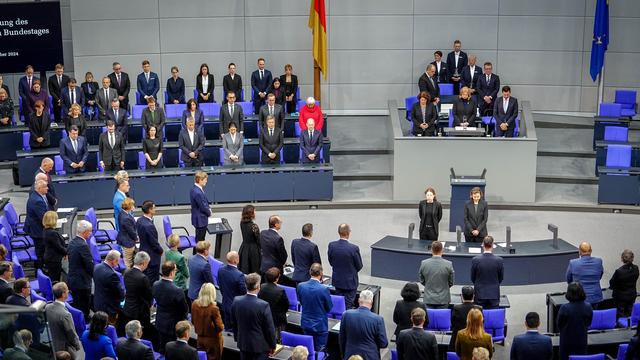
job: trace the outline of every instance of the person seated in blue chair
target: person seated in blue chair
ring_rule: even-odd
[[[515,120],[518,114],[518,103],[516,98],[511,96],[511,90],[509,86],[502,86],[502,96],[495,101],[493,113],[496,121],[495,130],[495,137],[514,137],[515,125]]]
[[[151,72],[151,68],[149,60],[144,60],[142,63],[143,72],[137,76],[137,89],[140,93],[140,97],[139,101],[143,104],[147,102],[149,98],[157,99],[157,94],[160,88],[158,74]]]
[[[61,140],[60,145],[60,155],[64,164],[64,169],[67,174],[79,173],[86,171],[85,167],[88,156],[88,148],[86,139],[82,136],[79,136],[79,131],[77,125],[72,125],[69,132],[69,136]]]
[[[183,79],[179,75],[179,70],[177,66],[171,66],[171,77],[167,81],[166,85],[167,99],[167,104],[181,104],[185,103],[185,84]]]
[[[275,116],[269,115],[266,121],[267,125],[268,126],[261,131],[259,139],[259,145],[262,152],[261,163],[266,164],[278,164],[280,161],[280,151],[284,145],[283,140],[283,135],[281,130],[275,127]]]
[[[306,120],[307,130],[301,132],[300,141],[300,146],[302,154],[301,161],[303,163],[320,163],[320,153],[322,149],[323,141],[323,136],[321,131],[315,130],[315,121],[312,117]]]

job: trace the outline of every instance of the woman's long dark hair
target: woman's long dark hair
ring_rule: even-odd
[[[108,321],[108,316],[105,312],[99,311],[95,313],[92,318],[89,329],[89,339],[94,340],[98,340],[100,335],[105,335],[105,331]]]

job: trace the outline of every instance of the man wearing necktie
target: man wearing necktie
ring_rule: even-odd
[[[179,139],[179,147],[182,153],[181,158],[185,165],[185,167],[201,167],[203,164],[203,156],[202,152],[204,148],[205,138],[201,131],[195,128],[195,120],[190,115],[186,122],[188,128],[180,130]]]
[[[509,86],[502,86],[502,96],[495,103],[493,112],[496,121],[495,136],[500,137],[513,137],[515,130],[515,120],[518,114],[518,103],[516,98],[510,96],[511,94],[511,90]]]
[[[263,58],[259,58],[257,62],[258,69],[253,72],[251,78],[251,84],[253,92],[253,96],[254,110],[257,115],[261,107],[265,102],[266,96],[271,90],[273,80],[272,75],[270,71],[265,69],[265,61]]]
[[[221,129],[220,130],[220,134],[221,138],[229,132],[229,125],[234,122],[238,130],[242,134],[244,125],[243,123],[244,117],[243,111],[241,106],[235,104],[237,97],[235,92],[229,91],[227,94],[227,103],[220,107],[219,117]]]
[[[204,190],[208,179],[208,174],[202,171],[197,171],[194,180],[194,185],[190,191],[191,217],[191,222],[195,229],[195,235],[196,243],[205,240],[206,231],[208,224],[208,219],[212,214],[206,194]],[[194,248],[194,254],[195,252],[195,246]]]
[[[431,101],[435,104],[433,105],[438,105],[440,98],[440,88],[435,77],[437,71],[434,64],[427,65],[425,73],[419,78],[418,84],[420,92],[426,92],[430,95]]]
[[[79,173],[85,171],[85,166],[88,156],[88,149],[86,139],[82,136],[78,136],[78,127],[73,124],[70,128],[68,137],[61,140],[60,145],[60,155],[63,161],[64,169],[67,174]]]
[[[21,99],[22,97],[23,104],[27,104],[29,100],[28,94],[31,92],[34,81],[39,79],[34,76],[34,69],[31,65],[27,65],[25,69],[25,75],[20,78],[19,83],[19,95]],[[27,113],[28,110],[28,106],[23,106],[23,114],[25,118],[29,115],[31,115]]]
[[[68,76],[64,74],[64,66],[61,64],[57,64],[55,67],[55,74],[50,77],[48,81],[48,85],[49,93],[52,97],[54,116],[55,121],[59,123],[61,121],[62,99],[62,90],[68,86],[69,78]]]
[[[53,204],[50,204],[47,198],[48,186],[46,180],[37,180],[34,186],[34,190],[30,193],[26,208],[26,217],[24,229],[25,233],[31,237],[34,242],[37,260],[36,263],[36,268],[41,268],[44,255],[45,246],[44,245],[44,235],[43,220],[44,214],[48,211],[54,211]]]
[[[266,121],[267,127],[260,131],[259,144],[261,151],[261,163],[268,164],[276,164],[280,162],[280,151],[283,146],[283,135],[281,129],[275,127],[275,118],[272,116],[268,116]]]
[[[315,121],[313,118],[309,118],[306,123],[307,127],[307,130],[301,133],[300,146],[302,155],[301,159],[302,163],[318,163],[320,160],[320,153],[322,149],[323,143],[323,136],[321,131],[315,131]]]
[[[119,101],[122,109],[127,110],[129,109],[129,103],[130,81],[129,77],[127,73],[122,71],[122,67],[120,63],[114,61],[113,66],[113,72],[107,76],[110,78],[110,86],[115,89],[116,89]]]
[[[500,81],[498,76],[492,73],[492,64],[489,62],[485,62],[483,67],[484,73],[478,80],[477,87],[477,93],[479,104],[480,116],[491,116],[500,86]]]
[[[69,112],[71,107],[74,103],[82,106],[84,103],[84,95],[80,88],[76,86],[78,84],[74,78],[70,78],[68,82],[68,86],[63,90],[62,95],[62,112],[65,117]]]
[[[270,93],[267,96],[267,103],[261,107],[258,114],[259,120],[259,124],[262,128],[266,128],[266,119],[269,115],[273,116],[276,120],[276,127],[282,130],[284,129],[284,121],[285,113],[282,105],[276,104],[276,99],[274,94]]]
[[[138,105],[146,104],[150,98],[157,98],[157,94],[160,88],[160,85],[158,75],[150,70],[151,68],[149,60],[144,60],[142,63],[143,72],[137,76],[137,89],[140,94]]]
[[[116,130],[115,122],[111,120],[107,120],[107,131],[101,134],[100,133],[99,142],[100,166],[106,171],[112,171],[124,169],[125,161],[124,161],[126,152],[125,149],[125,145],[122,137]]]

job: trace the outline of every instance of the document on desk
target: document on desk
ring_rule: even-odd
[[[57,209],[57,212],[60,213],[69,213],[73,211],[75,209],[73,208],[61,208]]]
[[[340,329],[340,322],[337,323],[332,327],[332,331],[333,330],[339,331]]]
[[[468,247],[468,252],[472,254],[479,254],[481,253],[481,249],[478,247],[470,247],[469,249]]]
[[[220,218],[211,217],[209,218],[208,219],[208,224],[217,224],[222,223],[222,219]]]
[[[56,225],[57,229],[58,228],[62,227],[63,224],[67,223],[67,219],[65,218],[61,218],[63,219],[58,219]]]

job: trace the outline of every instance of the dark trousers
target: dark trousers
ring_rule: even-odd
[[[205,240],[206,233],[207,231],[207,227],[199,227],[201,228],[196,227],[195,230],[195,237],[196,243]]]
[[[60,279],[62,271],[62,265],[61,261],[56,261],[58,262],[47,262],[45,263],[46,271],[52,283],[55,283],[60,281]]]
[[[203,162],[201,158],[191,159],[190,157],[188,160],[184,161],[185,167],[199,167],[203,166]]]
[[[624,317],[628,317],[631,315],[633,306],[633,301],[628,303],[622,302],[616,302],[617,314],[617,318]]]
[[[358,307],[355,303],[356,293],[357,293],[357,289],[342,289],[336,288],[336,295],[339,295],[344,296],[346,308],[347,310],[352,309]]]
[[[429,240],[433,241],[438,240],[438,235],[435,230],[435,228],[430,226],[427,226],[422,229],[420,229],[420,231],[419,236],[421,240]]]
[[[269,358],[267,353],[256,353],[250,352],[240,351],[240,359],[243,360],[265,360]]]
[[[159,280],[159,274],[160,268],[159,270],[160,265],[159,264],[151,266],[151,263],[143,273],[147,276],[147,277],[149,281],[152,285],[158,280]]]
[[[256,92],[255,98],[253,99],[254,109],[255,114],[258,114],[259,112],[260,107],[265,104],[266,97],[265,95],[265,98],[261,98]]]
[[[455,81],[451,80],[451,82],[453,85],[453,93],[454,95],[458,95],[459,94],[460,86],[460,81],[462,80]]]
[[[160,329],[156,328],[158,334],[159,340],[159,344],[158,348],[160,353],[163,354],[165,353],[165,347],[168,342],[173,341],[177,338],[176,337],[175,333],[171,334],[163,333]]]
[[[500,128],[499,124],[495,125],[494,133],[495,137],[504,137],[511,138],[514,136],[515,128],[515,123],[513,123],[506,131],[502,131]]]
[[[465,242],[481,243],[483,241],[484,237],[480,236],[482,235],[474,236],[470,234],[465,234]]]
[[[61,115],[61,106],[57,104],[57,103],[54,99],[53,102],[53,107],[54,119],[56,123],[60,123],[62,118]]]
[[[317,332],[305,330],[303,328],[303,331],[305,335],[309,335],[313,337],[314,344],[314,348],[316,352],[320,351],[322,348],[326,346],[328,339],[328,331],[326,332]]]
[[[499,308],[500,300],[498,299],[477,299],[477,297],[474,301],[475,304],[480,306],[484,309],[494,309]]]
[[[83,312],[86,321],[89,322],[88,319],[89,319],[91,302],[91,289],[75,289],[70,286],[70,291],[72,295],[73,299],[72,306],[77,309]]]
[[[105,164],[104,170],[107,171],[113,171],[120,170],[120,161],[116,161],[115,159],[111,164]]]
[[[43,258],[44,260],[45,246],[44,239],[40,237],[33,237],[32,235],[33,242],[34,240],[35,251],[37,259],[35,262],[35,267],[38,268],[42,268],[44,263]]]

